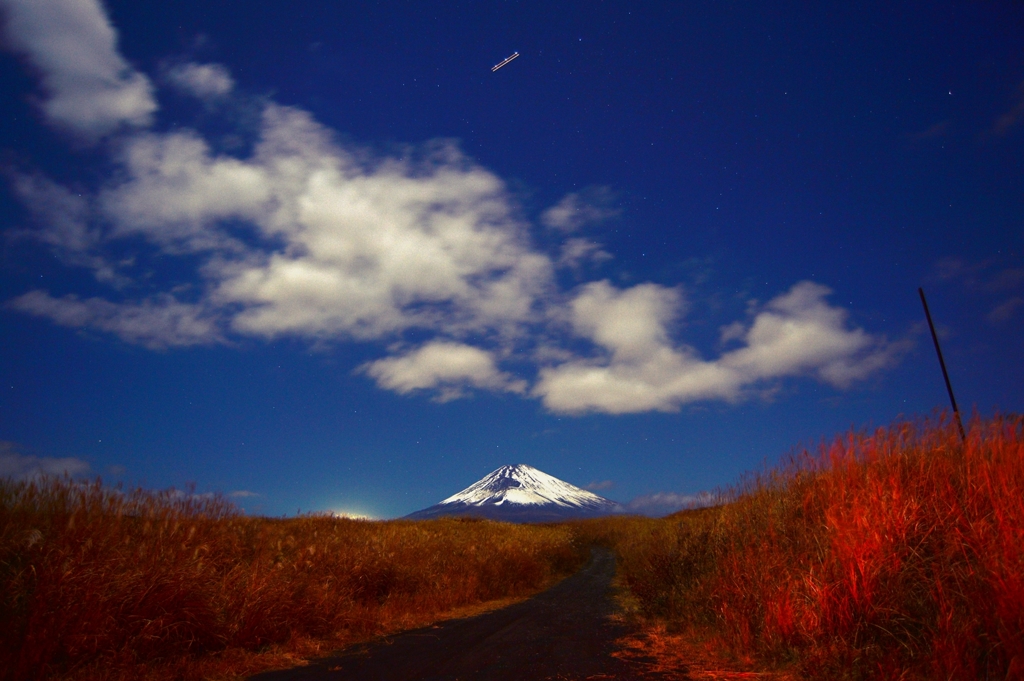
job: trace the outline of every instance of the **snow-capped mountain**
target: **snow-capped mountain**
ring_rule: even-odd
[[[472,516],[514,522],[538,522],[602,516],[622,512],[619,504],[563,481],[525,464],[503,466],[460,492],[445,499],[438,504],[406,516],[409,519],[428,519],[443,516]]]

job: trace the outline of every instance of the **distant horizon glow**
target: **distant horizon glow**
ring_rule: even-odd
[[[382,519],[370,514],[358,512],[334,509],[329,512],[332,517],[356,520],[382,520]]]

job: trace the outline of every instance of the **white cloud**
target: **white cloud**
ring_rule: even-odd
[[[175,87],[181,91],[203,100],[213,100],[227,95],[234,87],[234,82],[227,68],[220,64],[199,64],[190,62],[172,67],[167,72],[167,79]]]
[[[620,291],[606,281],[587,284],[571,303],[572,323],[577,333],[589,338],[611,351],[620,362],[648,358],[659,349],[668,344],[667,326],[680,311],[683,301],[680,291],[653,284],[642,284]]]
[[[79,459],[71,457],[61,458],[26,455],[19,452],[17,447],[13,442],[0,441],[0,478],[9,478],[19,481],[36,479],[44,475],[62,476],[66,474],[73,477],[89,474],[90,468],[88,463]]]
[[[261,495],[257,493],[246,490],[239,490],[230,492],[228,496],[232,498],[249,498],[260,497]]]
[[[591,340],[606,352],[594,359],[576,359],[542,370],[533,391],[551,411],[569,413],[595,411],[616,414],[655,410],[672,411],[681,403],[710,398],[735,398],[740,380],[732,371],[700,359],[693,350],[684,346],[673,348],[666,328],[679,312],[683,301],[678,291],[653,284],[644,284],[622,291],[603,281],[586,285],[571,303],[572,324],[577,334]]]
[[[126,180],[104,191],[98,204],[119,237],[139,233],[168,251],[215,253],[204,270],[216,305],[240,307],[232,326],[240,333],[269,337],[285,334],[316,337],[378,338],[413,327],[507,330],[532,318],[536,299],[552,283],[552,264],[546,256],[532,251],[523,225],[518,222],[501,180],[467,161],[451,144],[441,143],[420,151],[425,158],[417,163],[406,158],[372,158],[363,150],[347,150],[335,144],[330,133],[303,111],[271,105],[265,111],[261,139],[250,159],[212,155],[207,144],[193,132],[139,136],[129,142],[123,156]],[[218,224],[233,217],[254,226],[256,243],[244,243]]]
[[[168,255],[200,254],[205,260],[201,272],[206,285],[202,307],[221,311],[236,333],[266,337],[289,334],[303,337],[379,339],[416,327],[451,333],[493,331],[509,337],[538,316],[538,302],[553,285],[553,265],[548,257],[533,250],[500,179],[466,160],[450,143],[439,143],[413,152],[423,159],[374,157],[363,150],[344,149],[333,143],[331,133],[302,111],[271,105],[265,111],[261,139],[249,159],[212,154],[206,142],[194,132],[135,135],[122,145],[119,180],[102,190],[94,202],[96,216],[110,226],[106,241],[142,236]],[[118,304],[65,299],[62,304],[40,298],[38,292],[18,306],[66,325],[90,325],[134,342],[174,345],[217,339],[211,323],[179,333],[144,334],[120,322],[140,316],[139,303]],[[64,248],[84,254],[98,237],[84,226],[88,204],[74,196],[62,218],[59,240]],[[233,232],[239,220],[253,228],[249,240]],[[71,192],[50,182],[48,193],[69,200]],[[165,299],[156,308],[186,311]],[[183,320],[204,321],[199,313],[176,315]]]
[[[493,355],[478,348],[464,344],[448,342],[432,342],[402,356],[385,358],[365,365],[364,370],[377,381],[380,386],[403,394],[426,389],[439,389],[439,400],[444,401],[462,396],[464,389],[470,387],[520,393],[525,391],[526,383],[498,369]]]
[[[726,354],[721,361],[723,365],[740,372],[747,381],[809,373],[838,387],[845,387],[891,362],[893,349],[861,329],[847,329],[847,311],[841,308],[829,306],[824,298],[832,292],[827,287],[811,282],[799,282],[789,292],[770,301],[765,310],[758,314],[744,338],[746,346]]]
[[[747,326],[742,321],[736,321],[720,328],[720,342],[725,345],[731,341],[740,340],[747,334]]]
[[[212,251],[245,252],[246,248],[217,225],[217,221],[230,218],[254,220],[263,212],[271,210],[270,178],[256,165],[226,156],[213,158],[206,142],[192,131],[164,134],[141,134],[127,141],[119,159],[124,167],[125,179],[105,189],[98,198],[98,210],[113,224],[113,236],[141,235],[172,253]]]
[[[496,335],[507,348],[536,334],[546,318],[567,317],[575,334],[594,343],[600,352],[592,357],[569,356],[541,369],[532,391],[550,410],[563,413],[669,411],[696,400],[737,400],[757,382],[806,374],[842,388],[890,364],[896,348],[858,328],[848,328],[846,311],[826,304],[827,288],[805,281],[772,301],[747,325],[737,322],[723,328],[722,338],[741,345],[711,362],[694,349],[671,339],[668,327],[686,310],[680,291],[651,283],[620,290],[605,281],[586,284],[563,310],[557,302],[552,261],[532,248],[499,178],[465,160],[450,144],[436,145],[419,163],[403,158],[376,158],[337,146],[327,131],[304,112],[271,105],[266,109],[262,137],[248,160],[214,154],[195,132],[137,135],[124,146],[122,180],[100,192],[95,208],[111,226],[111,239],[141,235],[167,254],[198,254],[206,258],[200,271],[206,286],[198,303],[182,303],[169,294],[127,304],[31,291],[9,305],[66,326],[94,328],[154,348],[224,342],[223,330],[267,338],[287,334],[314,339],[387,339],[414,327],[450,337]],[[402,393],[438,389],[440,400],[463,396],[467,387],[524,392],[526,383],[498,369],[491,351],[457,342],[436,340],[411,353],[374,362],[365,369],[384,388]],[[87,205],[51,182],[36,193],[55,197],[47,239],[72,253],[92,249],[99,237],[86,226]],[[253,238],[239,237],[221,225],[232,218],[253,226]]]
[[[75,328],[92,328],[113,334],[126,341],[157,349],[218,343],[224,341],[215,321],[201,306],[179,302],[167,293],[138,303],[115,303],[99,298],[80,299],[73,295],[56,298],[41,290],[35,289],[6,303],[10,308],[38,316],[45,317],[60,325]]]
[[[826,304],[827,288],[804,281],[756,312],[750,320],[722,327],[722,341],[734,348],[711,361],[673,337],[673,323],[686,312],[681,291],[651,283],[620,290],[606,281],[585,284],[567,303],[555,280],[556,267],[580,268],[612,257],[593,240],[567,237],[556,262],[532,244],[518,207],[500,177],[466,159],[452,142],[438,141],[386,156],[339,141],[307,112],[270,103],[265,106],[255,147],[244,157],[215,152],[198,131],[128,132],[117,138],[114,172],[100,189],[85,195],[40,176],[15,175],[15,189],[39,223],[32,235],[69,264],[92,268],[98,279],[130,294],[136,284],[109,264],[118,246],[146,241],[162,260],[196,263],[193,302],[182,302],[177,288],[123,302],[31,291],[6,302],[7,306],[73,328],[89,328],[155,349],[229,342],[231,336],[293,336],[313,341],[377,341],[408,349],[408,331],[427,339],[418,349],[386,357],[361,368],[383,388],[404,394],[425,390],[446,401],[478,388],[537,396],[552,411],[565,413],[667,411],[697,400],[738,400],[761,383],[789,376],[810,376],[842,388],[888,365],[898,348],[848,323],[846,310]],[[156,108],[148,81],[115,52],[116,35],[96,0],[0,0],[7,13],[9,45],[27,54],[40,71],[48,97],[43,108],[53,122],[94,137],[129,124],[144,125]],[[594,189],[568,195],[541,216],[542,224],[565,235],[615,215],[608,189]],[[225,67],[190,63],[168,70],[168,81],[204,99],[227,94],[234,85]],[[541,367],[533,386],[498,367],[498,358],[531,361]],[[577,353],[578,339],[594,345],[589,356]]]
[[[709,399],[737,400],[745,390],[765,380],[808,374],[842,388],[892,363],[900,348],[860,329],[848,329],[846,310],[829,306],[824,300],[830,289],[810,282],[797,283],[789,292],[771,301],[743,334],[731,325],[723,332],[731,339],[741,339],[745,346],[726,353],[713,362],[702,359],[690,346],[672,344],[667,328],[683,304],[677,291],[649,283],[620,291],[604,281],[586,285],[572,302],[572,323],[577,334],[591,340],[606,352],[596,358],[577,359],[542,369],[533,391],[551,411],[569,413],[593,411],[617,414],[654,410],[671,411],[686,403]]]
[[[5,18],[5,41],[12,50],[24,54],[39,72],[46,96],[41,106],[46,117],[51,123],[93,140],[126,124],[137,126],[148,125],[157,107],[149,80],[130,66],[116,50],[117,35],[97,0],[0,0]]]

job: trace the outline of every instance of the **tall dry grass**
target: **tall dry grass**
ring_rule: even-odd
[[[868,434],[848,434],[812,452],[797,454],[788,466],[761,476],[733,491],[722,507],[653,522],[626,521],[631,527],[590,529],[590,535],[602,534],[617,547],[624,579],[646,614],[716,641],[739,655],[754,653],[763,663],[788,666],[812,678],[997,679],[1024,677],[1024,418],[1000,417],[983,422],[975,419],[965,446],[949,420],[903,423]]]
[[[428,621],[460,606],[527,594],[580,566],[584,555],[569,529],[449,520],[422,522],[374,522],[312,516],[278,520],[243,516],[223,499],[201,499],[179,493],[121,492],[93,484],[49,479],[35,482],[0,482],[0,679],[21,681],[52,678],[197,678],[209,675],[211,666],[195,662],[235,651],[320,639],[337,644]],[[218,667],[220,676],[231,677],[231,664]]]

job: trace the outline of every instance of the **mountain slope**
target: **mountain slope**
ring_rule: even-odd
[[[445,516],[471,516],[513,522],[538,522],[602,516],[622,512],[619,504],[563,481],[525,464],[503,466],[460,492],[445,499],[438,504],[408,515],[406,519],[427,519]]]

